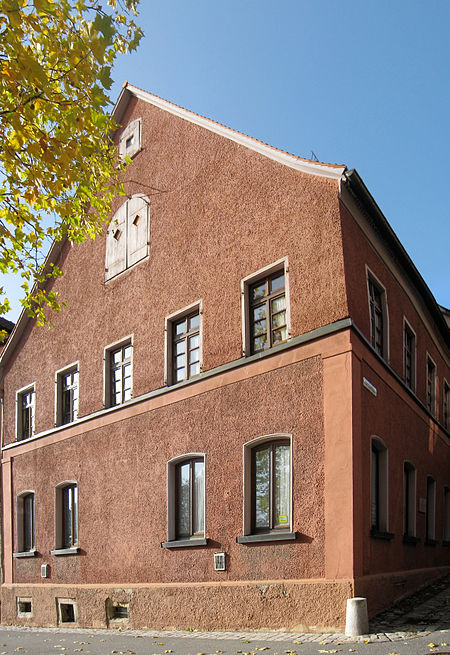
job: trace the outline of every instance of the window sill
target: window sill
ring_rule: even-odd
[[[14,552],[13,554],[13,558],[22,558],[35,557],[37,553],[36,549],[32,549],[34,550],[19,552]]]
[[[435,547],[438,543],[438,541],[434,539],[426,539],[424,543],[427,546]]]
[[[205,538],[198,538],[194,539],[183,539],[170,541],[161,543],[161,548],[176,548],[193,547],[206,546],[209,541]]]
[[[420,538],[414,536],[408,535],[403,535],[403,543],[405,544],[416,545],[419,541],[420,543]]]
[[[297,533],[293,532],[270,532],[272,533],[267,533],[244,535],[236,538],[236,542],[240,544],[255,543],[261,542],[284,541],[292,541],[296,540]]]
[[[386,540],[384,541],[389,541],[393,539],[395,535],[391,533],[384,531],[379,531],[373,528],[372,527],[370,534],[371,537],[377,539]]]
[[[79,554],[80,550],[80,548],[76,546],[75,546],[68,548],[64,548],[52,550],[50,552],[51,555],[59,556],[64,555],[74,555]]]

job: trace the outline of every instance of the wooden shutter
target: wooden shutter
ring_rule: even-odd
[[[125,202],[119,209],[111,220],[110,224],[107,231],[106,244],[105,279],[108,280],[125,270],[126,266],[127,236],[126,232],[127,202]]]
[[[133,196],[128,202],[127,237],[127,243],[128,247],[127,268],[144,258],[148,255],[149,247],[149,199],[138,196]]]

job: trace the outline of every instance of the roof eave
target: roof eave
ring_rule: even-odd
[[[418,290],[444,338],[447,348],[449,348],[450,342],[450,330],[439,306],[431,291],[416,267],[363,181],[356,169],[346,170],[343,176],[343,182],[347,185],[349,189],[358,199],[366,214],[373,222],[374,227],[385,241],[390,244],[398,260],[411,279]]]
[[[3,377],[3,370],[12,354],[16,346],[19,342],[24,332],[29,320],[31,320],[26,308],[23,308],[17,321],[0,355],[0,377]],[[51,264],[55,264],[59,256],[66,239],[66,238],[59,241],[54,241],[46,257],[43,268],[44,273],[48,271]],[[32,293],[40,286],[36,284],[32,288]]]
[[[291,154],[235,130],[213,120],[195,113],[132,85],[127,82],[123,85],[112,114],[119,125],[129,101],[133,96],[172,114],[237,143],[266,157],[284,165],[308,174],[331,179],[339,181],[346,169],[346,165],[333,164],[311,161]]]

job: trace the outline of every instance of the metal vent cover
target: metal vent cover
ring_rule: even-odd
[[[41,577],[43,578],[47,578],[48,576],[48,565],[46,564],[42,564],[41,567]]]

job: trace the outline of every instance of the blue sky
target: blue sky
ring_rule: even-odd
[[[450,113],[450,0],[389,0],[339,3],[334,0],[195,0],[142,0],[139,21],[146,34],[136,54],[121,57],[115,69],[111,96],[115,101],[125,80],[159,96],[294,154],[310,158],[312,150],[321,161],[342,164],[357,169],[439,303],[450,308],[450,215],[449,188],[450,134],[448,125]],[[20,310],[16,301],[8,317],[15,321]],[[8,285],[12,297],[16,290]]]

